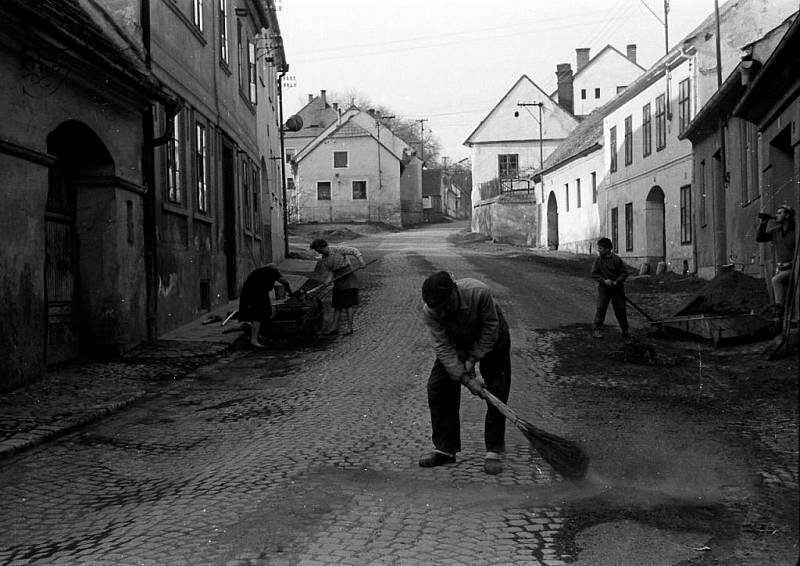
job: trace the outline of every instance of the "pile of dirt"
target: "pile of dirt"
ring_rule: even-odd
[[[448,236],[447,241],[454,244],[469,244],[487,242],[491,241],[491,237],[480,233],[472,232],[469,230],[461,230],[463,231],[455,232]]]
[[[335,242],[339,242],[363,237],[364,236],[346,227],[342,227],[338,228],[325,229],[317,231],[309,232],[308,235],[311,239],[322,238],[330,243]]]
[[[739,314],[758,313],[771,303],[764,281],[736,271],[720,273],[706,284],[700,291],[697,296],[692,299],[678,312],[676,316],[682,316],[704,314]]]

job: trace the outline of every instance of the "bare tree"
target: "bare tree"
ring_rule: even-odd
[[[328,98],[331,102],[336,102],[345,109],[355,106],[361,110],[368,111],[372,110],[381,119],[381,124],[408,144],[419,153],[420,149],[420,141],[422,141],[422,157],[428,163],[437,163],[441,150],[441,145],[438,139],[432,131],[426,128],[423,133],[418,121],[412,118],[406,118],[386,106],[375,103],[367,96],[353,89],[343,92],[335,92],[329,93]]]

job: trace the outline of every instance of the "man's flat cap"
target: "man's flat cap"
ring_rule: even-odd
[[[422,294],[424,302],[431,308],[435,308],[445,302],[450,296],[456,285],[449,273],[445,271],[438,271],[427,277],[422,286]]]

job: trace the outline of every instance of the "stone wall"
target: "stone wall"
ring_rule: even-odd
[[[527,193],[515,194],[507,193],[474,203],[471,228],[473,232],[489,236],[495,241],[531,247],[539,247],[539,228],[541,220],[541,207],[536,202],[533,193]]]

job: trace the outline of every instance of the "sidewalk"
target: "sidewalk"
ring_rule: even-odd
[[[222,333],[221,321],[238,308],[238,300],[233,300],[218,306],[190,323],[163,334],[155,343],[141,344],[119,359],[78,362],[60,367],[33,383],[0,395],[0,460],[76,429],[159,392],[163,385],[212,362],[227,351],[242,334],[236,330],[238,323],[234,318],[225,326],[233,332]],[[313,273],[316,262],[312,260],[286,259],[278,267],[294,289],[299,289]]]

